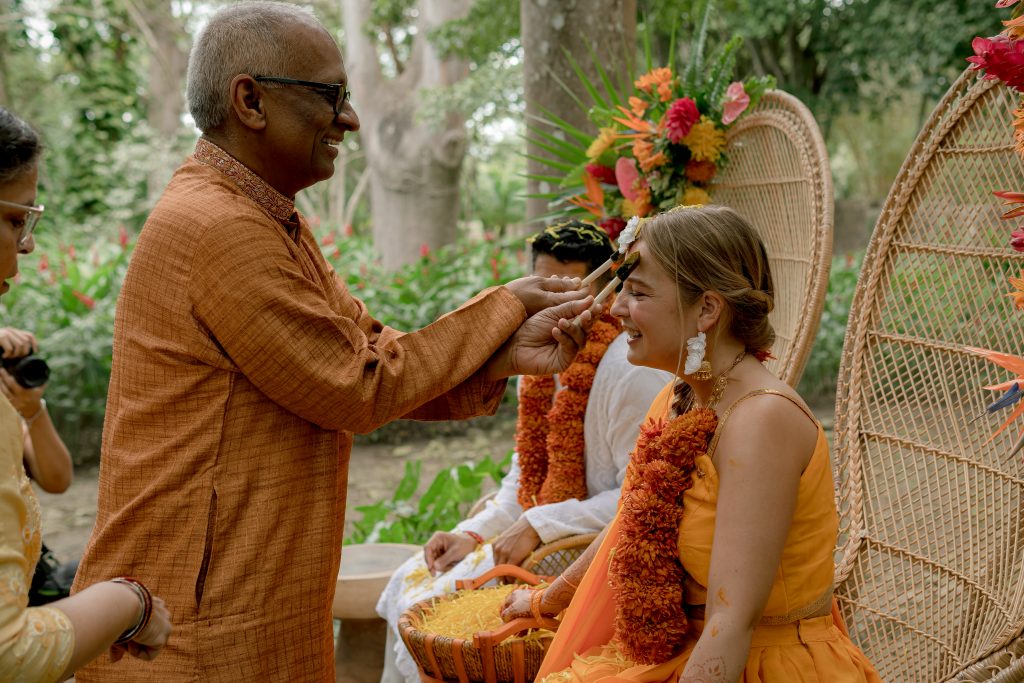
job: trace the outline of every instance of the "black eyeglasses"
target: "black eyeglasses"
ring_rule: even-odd
[[[271,82],[289,85],[295,85],[312,89],[325,96],[328,102],[332,103],[334,116],[338,115],[351,94],[350,90],[341,84],[333,84],[293,79],[282,77],[254,76],[254,80],[258,82]]]

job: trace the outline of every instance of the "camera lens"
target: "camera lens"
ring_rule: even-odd
[[[43,359],[30,354],[19,358],[3,358],[3,365],[14,378],[22,387],[29,388],[39,387],[48,381],[50,374],[49,366]]]

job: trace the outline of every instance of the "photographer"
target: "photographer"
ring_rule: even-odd
[[[61,494],[70,487],[73,476],[73,466],[69,451],[53,425],[43,397],[49,372],[42,360],[35,359],[34,372],[28,372],[24,361],[19,365],[14,362],[38,351],[38,342],[31,333],[13,328],[0,328],[0,348],[2,352],[2,366],[0,370],[0,390],[21,415],[24,437],[24,466],[29,477],[48,493]],[[60,563],[49,548],[43,542],[39,561],[36,565],[29,591],[29,606],[35,606],[46,604],[68,596],[78,562]],[[44,369],[40,374],[39,365]]]

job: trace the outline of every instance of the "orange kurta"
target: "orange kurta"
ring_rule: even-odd
[[[212,143],[201,139],[194,154],[179,168],[141,233],[119,300],[115,326],[113,367],[104,429],[97,522],[76,580],[76,589],[115,575],[134,575],[167,601],[176,628],[166,649],[155,662],[101,660],[78,675],[79,683],[146,682],[334,681],[331,602],[342,540],[351,432],[367,432],[395,418],[456,419],[494,411],[506,384],[486,381],[475,371],[526,318],[522,304],[504,288],[491,289],[417,333],[405,334],[379,325],[336,277],[294,204]]]
[[[827,442],[820,427],[814,453],[799,482],[796,509],[760,625],[754,631],[746,666],[739,680],[745,683],[821,682],[840,683],[882,683],[869,662],[828,616],[808,618],[830,603],[833,577],[832,553],[838,528]],[[578,588],[540,670],[537,680],[579,683],[674,683],[682,672],[697,641],[702,622],[690,621],[696,629],[679,656],[658,665],[634,665],[619,654],[614,642],[615,596],[608,583],[609,561],[620,534],[617,516]],[[712,459],[716,443],[713,439],[707,455],[696,458],[692,487],[684,493],[684,513],[679,532],[679,558],[691,580],[707,588],[716,513],[718,478]],[[671,384],[655,399],[647,418],[667,418],[673,393]],[[728,417],[727,412],[719,426],[720,431]]]

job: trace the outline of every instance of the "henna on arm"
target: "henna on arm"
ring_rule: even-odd
[[[727,675],[726,666],[724,660],[720,657],[715,657],[694,666],[688,666],[682,675],[680,676],[679,683],[730,683],[731,679]]]
[[[588,547],[580,557],[569,567],[545,590],[541,605],[542,611],[546,613],[557,614],[566,608],[570,603],[575,592],[587,571],[607,533],[607,526]]]

